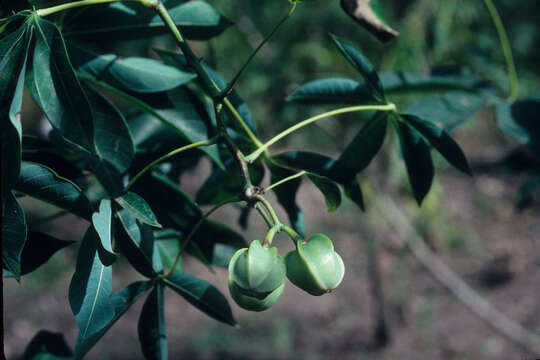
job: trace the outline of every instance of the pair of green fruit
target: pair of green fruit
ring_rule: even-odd
[[[278,253],[276,248],[261,244],[258,240],[254,240],[249,247],[238,250],[233,256],[229,264],[229,289],[232,297],[240,307],[252,311],[263,311],[274,305],[283,292],[286,277],[295,285],[312,295],[319,296],[331,291],[339,285],[343,278],[345,270],[343,260],[334,250],[331,240],[323,234],[314,234],[306,241],[298,241],[296,250],[288,252],[284,260]]]

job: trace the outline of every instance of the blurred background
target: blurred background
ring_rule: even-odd
[[[438,173],[430,193],[420,209],[411,196],[404,167],[395,150],[395,139],[388,138],[385,147],[361,177],[367,209],[363,214],[347,199],[337,213],[327,213],[323,197],[308,183],[303,183],[296,200],[305,213],[308,234],[322,232],[330,236],[347,267],[343,284],[331,294],[313,298],[288,283],[280,301],[265,313],[248,313],[231,303],[240,328],[234,329],[213,321],[177,296],[165,297],[170,358],[203,359],[395,359],[533,359],[533,354],[479,318],[473,309],[456,298],[463,295],[463,288],[453,290],[440,267],[444,263],[476,292],[471,301],[480,307],[484,299],[506,316],[522,325],[525,332],[513,331],[517,339],[540,334],[540,193],[532,191],[540,182],[540,157],[501,131],[494,120],[494,107],[485,106],[452,132],[468,158],[475,177],[469,178],[450,168],[442,158],[433,156]],[[334,33],[360,48],[380,72],[387,70],[425,73],[442,66],[459,66],[484,79],[502,96],[508,91],[506,68],[496,31],[482,1],[442,0],[381,1],[388,21],[401,35],[384,46],[349,18],[336,0],[303,4],[257,56],[236,86],[258,123],[261,139],[266,139],[297,122],[329,108],[299,106],[285,100],[300,85],[319,78],[357,76],[332,45],[328,33]],[[24,277],[19,284],[10,278],[4,282],[6,356],[16,358],[39,329],[62,332],[72,345],[77,337],[77,327],[70,310],[67,294],[77,251],[77,244],[59,252],[39,270]],[[193,43],[194,49],[229,80],[253,50],[289,8],[286,1],[255,2],[247,0],[225,1],[211,0],[211,4],[236,24],[208,43]],[[498,0],[497,4],[510,39],[520,81],[519,99],[539,97],[540,84],[540,1]],[[352,115],[325,120],[294,134],[271,149],[273,153],[292,149],[313,150],[335,157],[349,142],[361,125]],[[142,303],[140,299],[87,356],[91,359],[139,359],[136,325]],[[31,223],[38,230],[69,240],[80,240],[89,223],[69,215],[45,222],[42,216],[57,213],[57,209],[43,203],[25,199],[21,202]],[[110,45],[120,55],[156,56],[151,47],[174,48],[167,35],[153,40]],[[215,275],[191,258],[185,258],[185,271],[208,280],[228,295],[226,270],[218,269]],[[212,167],[203,161],[179,180],[186,192],[194,195]],[[40,113],[27,95],[22,116],[25,132],[39,134],[44,131]],[[116,264],[114,289],[120,289],[138,277],[126,264]],[[265,235],[265,224],[256,216],[250,217],[248,230],[241,230],[247,240],[260,239]],[[215,219],[237,226],[238,211],[231,207],[217,211]],[[391,99],[400,107],[405,107],[415,99],[415,95]],[[275,240],[282,253],[290,249],[289,241]],[[426,243],[427,248],[408,246]]]

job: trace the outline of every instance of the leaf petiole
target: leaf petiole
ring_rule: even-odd
[[[264,190],[267,191],[268,191],[282,184],[300,177],[306,174],[308,172],[304,171],[301,171],[297,173],[288,177],[282,179],[269,186]]]
[[[216,143],[219,137],[217,136],[210,139],[193,143],[176,149],[156,159],[149,164],[144,167],[141,171],[134,176],[125,188],[126,193],[131,187],[140,177],[154,166],[159,163],[180,153],[184,151],[199,147],[212,145]]]
[[[94,5],[99,4],[116,2],[121,1],[135,1],[140,3],[145,6],[150,7],[154,7],[158,5],[159,0],[82,0],[80,1],[70,2],[50,7],[36,10],[36,13],[38,16],[43,17],[51,15],[55,13],[82,6]]]
[[[286,21],[293,13],[296,7],[296,1],[291,1],[291,7],[289,11],[277,24],[272,30],[253,51],[244,64],[230,82],[226,89],[222,91],[221,95],[223,98],[229,95],[232,91],[238,80],[251,61],[256,55],[259,51],[277,31]]]
[[[514,102],[517,98],[518,94],[519,82],[514,60],[509,40],[500,16],[492,0],[484,0],[485,6],[486,6],[491,17],[497,32],[505,59],[507,67],[510,85],[509,94],[507,100],[510,102]]]
[[[245,157],[245,159],[248,163],[252,163],[254,161],[271,146],[288,135],[304,127],[322,119],[341,114],[360,111],[396,111],[396,106],[392,103],[381,105],[362,105],[347,107],[330,111],[307,119],[292,126],[272,138],[250,154]]]
[[[216,205],[204,214],[201,218],[195,225],[184,241],[181,245],[177,256],[167,275],[164,277],[165,279],[175,272],[176,268],[180,261],[182,254],[184,250],[189,244],[194,235],[211,214],[223,206],[230,203],[235,202],[240,200],[236,197],[231,199],[226,200]]]

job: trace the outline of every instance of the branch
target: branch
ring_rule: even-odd
[[[540,339],[498,310],[473,289],[453,271],[435,254],[431,251],[422,238],[411,225],[403,213],[390,197],[381,193],[380,198],[376,206],[380,214],[400,237],[405,241],[412,252],[424,267],[444,286],[476,315],[514,343],[518,344],[529,351],[534,355],[540,355]]]

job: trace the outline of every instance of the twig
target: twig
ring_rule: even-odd
[[[409,222],[403,213],[397,206],[391,198],[381,192],[376,205],[379,212],[393,229],[407,244],[414,255],[427,270],[458,299],[480,318],[514,343],[518,344],[536,356],[540,354],[540,339],[498,310],[475,291],[461,278],[453,271],[435,254],[431,251],[422,238]]]

